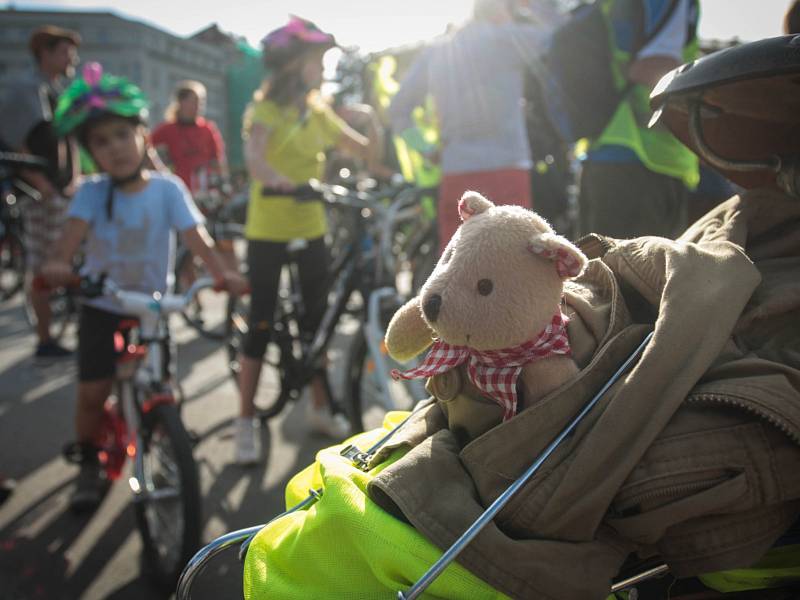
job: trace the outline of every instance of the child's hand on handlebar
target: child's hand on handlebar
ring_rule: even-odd
[[[226,269],[222,274],[215,287],[218,289],[223,289],[236,296],[237,296],[249,293],[250,289],[248,280],[235,270],[230,269]]]

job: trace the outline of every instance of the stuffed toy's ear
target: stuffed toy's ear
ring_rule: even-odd
[[[466,191],[460,200],[458,206],[458,210],[462,221],[467,221],[470,217],[483,212],[495,206],[492,202],[487,199],[477,192],[473,191]]]
[[[533,253],[555,262],[558,274],[563,280],[579,276],[583,271],[588,261],[587,257],[574,245],[563,237],[550,232],[535,235],[528,245],[528,249]]]
[[[434,334],[423,319],[419,297],[415,297],[404,305],[394,314],[388,326],[385,341],[389,353],[396,361],[405,362],[422,353],[432,344]]]

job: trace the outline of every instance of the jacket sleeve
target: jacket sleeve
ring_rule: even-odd
[[[425,50],[415,61],[402,81],[400,87],[389,108],[389,115],[393,131],[397,135],[402,135],[405,130],[412,129],[415,125],[412,115],[415,108],[422,105],[428,92],[428,71],[429,67],[428,58],[429,50]]]

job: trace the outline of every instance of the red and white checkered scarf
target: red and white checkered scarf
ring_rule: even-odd
[[[436,341],[425,360],[419,367],[403,372],[396,369],[392,371],[392,378],[413,379],[432,376],[446,372],[467,361],[467,371],[470,379],[475,386],[498,403],[504,410],[503,421],[508,420],[516,414],[518,398],[516,383],[524,365],[535,360],[555,355],[571,355],[566,328],[569,319],[559,311],[547,326],[535,339],[507,349],[480,351],[464,346],[452,346],[440,340]]]

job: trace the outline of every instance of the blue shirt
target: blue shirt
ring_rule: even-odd
[[[152,293],[156,291],[163,293],[171,289],[176,241],[174,232],[190,229],[204,221],[182,180],[173,175],[150,172],[150,180],[142,190],[131,194],[114,189],[113,214],[110,221],[107,216],[106,201],[111,182],[107,175],[94,176],[85,181],[74,196],[67,216],[85,221],[90,225],[85,254],[85,261],[82,273],[96,275],[105,273],[123,289]],[[86,302],[95,307],[117,313],[125,311],[111,298],[98,298]]]

